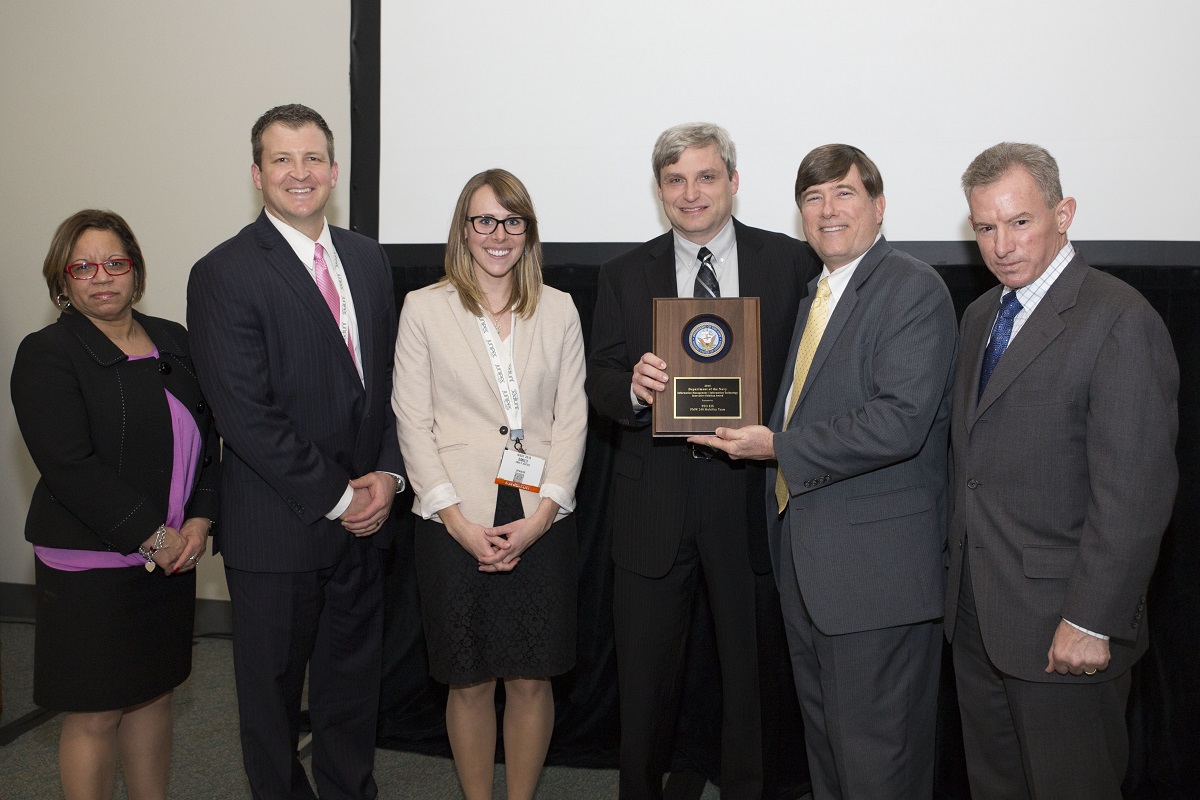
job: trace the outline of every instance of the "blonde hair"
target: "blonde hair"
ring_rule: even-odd
[[[543,282],[542,277],[543,257],[536,216],[530,195],[521,181],[508,171],[501,169],[489,169],[472,177],[463,188],[456,205],[448,236],[444,264],[445,274],[444,279],[456,289],[465,309],[474,315],[482,316],[487,303],[475,273],[472,256],[468,248],[465,231],[470,203],[475,193],[485,185],[492,189],[499,204],[508,211],[527,220],[527,227],[524,235],[524,253],[513,270],[514,280],[508,306],[518,315],[527,318],[533,315],[539,301]]]

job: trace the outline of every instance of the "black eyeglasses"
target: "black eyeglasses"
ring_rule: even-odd
[[[502,224],[506,232],[511,235],[520,235],[526,232],[528,225],[528,220],[522,217],[514,216],[499,220],[489,215],[478,215],[467,218],[476,232],[483,235],[492,234],[496,229],[498,224]]]
[[[132,269],[133,263],[131,259],[125,258],[115,258],[100,262],[79,261],[66,266],[65,270],[70,277],[76,280],[92,280],[101,268],[109,275],[114,277],[128,273]]]

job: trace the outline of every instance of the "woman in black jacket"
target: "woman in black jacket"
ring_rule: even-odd
[[[130,798],[165,798],[171,747],[171,691],[190,674],[196,564],[206,550],[208,533],[218,512],[219,455],[217,433],[197,383],[183,326],[133,311],[145,288],[145,266],[139,244],[125,221],[113,212],[86,210],[69,217],[57,229],[43,267],[50,296],[63,312],[55,323],[25,338],[17,351],[11,381],[12,400],[24,439],[41,476],[32,499],[24,535],[34,545],[37,600],[33,699],[40,707],[67,712],[60,741],[60,771],[65,798],[111,796],[119,753]]]

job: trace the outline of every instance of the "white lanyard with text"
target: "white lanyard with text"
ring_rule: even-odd
[[[339,256],[330,243],[328,247],[323,246],[327,255],[331,256],[334,268],[329,271],[336,278],[338,295],[340,300],[339,321],[342,337],[350,350],[352,360],[361,380],[365,383],[365,378],[358,354],[358,350],[353,343],[350,327],[351,321],[347,297],[348,293],[344,278],[344,272],[341,265]]]
[[[326,254],[332,256],[334,269],[330,270],[337,282],[337,288],[340,304],[339,322],[343,339],[349,346],[353,346],[350,339],[348,305],[346,297],[347,291],[339,258],[331,243],[329,247],[324,247]]]
[[[501,399],[501,403],[509,422],[509,438],[513,445],[513,450],[505,449],[496,483],[511,486],[538,493],[545,464],[544,459],[527,454],[522,442],[524,435],[519,388],[515,373],[515,361],[512,352],[515,341],[516,315],[513,314],[506,358],[502,360],[501,349],[497,341],[500,332],[482,316],[477,317],[482,337],[491,363]]]

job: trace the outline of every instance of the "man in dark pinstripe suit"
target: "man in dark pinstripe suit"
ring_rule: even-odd
[[[188,290],[188,318],[200,380],[224,438],[222,525],[213,546],[224,557],[233,613],[234,659],[244,764],[255,798],[316,798],[297,756],[301,693],[308,668],[314,776],[320,798],[375,798],[377,791],[372,772],[381,665],[383,553],[393,538],[386,524],[403,470],[390,403],[396,318],[390,268],[378,243],[325,223],[324,209],[337,177],[332,134],[321,116],[301,105],[272,108],[254,125],[252,177],[266,206],[258,219],[199,261],[192,270]]]
[[[764,757],[769,767],[775,756],[769,744],[764,752],[760,692],[770,699],[767,715],[779,712],[774,663],[765,657],[761,682],[759,650],[783,654],[778,599],[771,584],[762,499],[765,485],[763,466],[732,461],[708,449],[688,447],[682,440],[652,439],[649,406],[663,390],[671,367],[651,352],[652,297],[694,296],[706,252],[722,297],[757,296],[761,299],[762,397],[771,399],[779,383],[789,335],[805,279],[816,269],[807,248],[791,237],[745,226],[731,217],[739,180],[734,147],[726,131],[714,125],[698,124],[672,127],[660,136],[652,159],[659,195],[673,230],[602,266],[585,389],[596,410],[620,425],[611,504],[615,569],[614,610],[621,715],[620,798],[660,798],[673,742],[687,632],[699,581],[704,579],[714,620],[721,670],[722,712],[720,784],[723,798],[761,798],[764,790]]]

